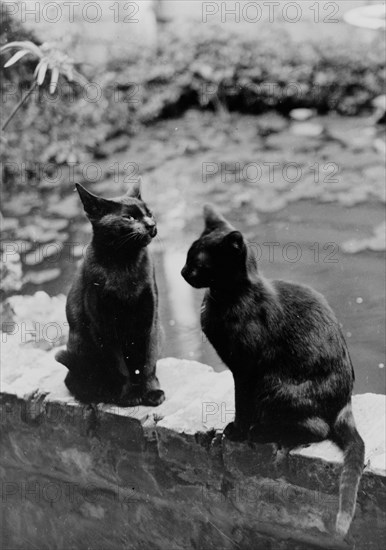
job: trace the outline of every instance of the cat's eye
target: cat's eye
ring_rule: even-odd
[[[130,221],[134,221],[134,217],[129,215],[128,215],[124,217],[126,218],[126,219]]]

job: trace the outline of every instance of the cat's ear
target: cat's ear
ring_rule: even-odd
[[[104,199],[93,194],[88,191],[81,185],[77,183],[75,186],[78,192],[84,207],[86,214],[93,218],[99,217],[103,215],[111,209],[112,203],[111,201]]]
[[[210,204],[205,204],[203,212],[204,212],[205,230],[211,231],[215,229],[220,228],[230,227],[230,225],[224,217]]]
[[[238,231],[233,231],[227,234],[223,239],[222,244],[227,250],[231,250],[236,253],[240,254],[244,252],[246,248],[246,245],[242,234]]]
[[[128,196],[142,200],[142,181],[140,177],[139,177],[132,187],[127,193]]]

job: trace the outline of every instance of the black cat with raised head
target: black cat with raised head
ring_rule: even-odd
[[[205,228],[199,239],[191,245],[182,274],[186,281],[196,288],[207,288],[202,307],[201,322],[203,331],[221,358],[233,374],[235,386],[235,420],[226,427],[224,433],[229,439],[279,443],[289,447],[327,439],[333,440],[344,452],[344,463],[340,487],[340,506],[335,529],[341,537],[348,531],[355,509],[357,491],[364,464],[364,443],[356,429],[351,407],[354,372],[346,344],[335,315],[322,295],[308,287],[280,280],[268,281],[259,274],[252,247],[248,247],[242,235],[209,205],[204,208]]]
[[[159,338],[158,295],[154,269],[147,247],[157,232],[156,223],[150,210],[142,199],[139,181],[130,192],[120,198],[106,199],[93,195],[80,185],[76,185],[86,213],[92,225],[93,235],[84,260],[74,280],[67,299],[66,313],[70,328],[67,349],[58,352],[56,359],[67,367],[69,372],[65,380],[67,387],[76,398],[85,403],[99,402],[114,403],[122,406],[145,405],[157,406],[164,401],[164,393],[160,388],[156,373]]]

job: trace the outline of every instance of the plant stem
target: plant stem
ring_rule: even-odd
[[[35,80],[29,89],[16,106],[5,122],[2,127],[2,131],[5,131],[6,128],[17,112],[23,104],[28,98],[37,86],[37,81]]]

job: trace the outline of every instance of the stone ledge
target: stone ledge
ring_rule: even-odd
[[[90,541],[90,548],[106,548],[97,541],[103,529],[109,530],[115,523],[109,511],[116,508],[117,518],[122,518],[122,506],[137,515],[152,518],[161,516],[150,530],[160,549],[172,543],[163,525],[172,525],[179,544],[171,548],[190,548],[186,529],[194,524],[197,532],[193,537],[198,548],[248,548],[257,541],[264,549],[270,540],[273,548],[332,547],[325,530],[336,514],[339,471],[341,452],[328,442],[292,451],[288,456],[277,452],[272,445],[252,446],[222,441],[219,432],[231,418],[233,403],[232,379],[229,372],[216,373],[209,367],[194,362],[171,359],[160,360],[158,368],[159,378],[168,398],[159,408],[140,407],[129,409],[100,405],[94,409],[76,404],[63,385],[65,369],[53,361],[53,352],[30,350],[29,355],[35,366],[20,373],[3,371],[1,403],[4,440],[2,447],[3,497],[9,504],[5,514],[6,536],[14,548],[28,548],[20,544],[21,538],[41,548],[60,534],[63,548],[83,548],[83,540],[90,525],[98,524],[97,537]],[[352,534],[362,548],[377,548],[383,546],[381,531],[386,498],[383,430],[385,398],[368,394],[354,397],[354,411],[360,431],[366,442],[366,462]],[[84,495],[75,503],[65,498],[65,488],[74,486]],[[134,548],[140,548],[150,538],[141,531],[134,537]],[[67,518],[72,528],[71,535],[61,532],[59,523]],[[50,502],[47,486],[60,493],[60,502]],[[121,535],[132,532],[127,518],[118,531]],[[48,515],[50,528],[48,534],[41,531]],[[115,534],[111,548],[121,548]],[[98,498],[86,493],[91,485]],[[17,515],[21,530],[13,527]]]
[[[20,334],[3,335],[2,356],[2,381],[0,401],[3,439],[1,449],[2,499],[5,506],[2,547],[13,550],[37,548],[112,550],[121,548],[178,550],[183,548],[212,549],[299,549],[341,547],[328,534],[328,528],[334,520],[338,505],[338,487],[342,453],[329,441],[294,450],[287,454],[272,445],[235,444],[222,439],[221,431],[233,416],[233,382],[230,372],[215,373],[210,367],[196,362],[169,358],[159,360],[158,374],[168,399],[159,407],[122,408],[103,405],[87,407],[75,402],[63,384],[66,368],[54,361],[55,350],[45,351],[32,343],[20,345]],[[385,396],[366,394],[353,397],[353,408],[358,428],[366,444],[366,465],[360,487],[355,518],[350,531],[351,541],[360,550],[383,548],[386,542]],[[38,314],[45,318],[55,318],[48,306]],[[16,307],[20,324],[24,311]]]
[[[209,366],[193,361],[169,358],[159,360],[157,370],[162,387],[168,399],[158,408],[140,406],[125,408],[100,404],[96,407],[99,412],[135,419],[146,427],[153,426],[188,435],[223,430],[227,423],[232,420],[234,413],[233,379],[229,371],[217,373]],[[71,406],[80,406],[68,391],[63,382],[67,370],[53,359],[57,349],[47,352],[34,348],[13,347],[8,353],[7,346],[3,344],[3,366],[1,391],[33,403],[38,401],[42,406],[51,403],[59,403]],[[367,394],[353,396],[353,410],[358,429],[366,444],[365,471],[386,477],[386,447],[385,443],[386,423],[386,399],[384,395]],[[292,455],[323,460],[330,463],[341,463],[343,458],[341,451],[330,440],[291,451]]]

